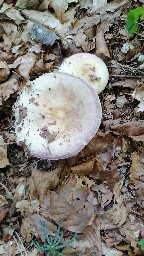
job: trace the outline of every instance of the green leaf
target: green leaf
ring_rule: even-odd
[[[144,252],[144,239],[141,239],[138,243],[141,247],[141,248]]]
[[[144,18],[144,8],[142,7],[138,7],[140,8],[137,8],[133,10],[130,11],[127,16],[126,27],[126,28],[128,32],[128,34],[131,34],[137,32],[138,28],[138,20],[141,19],[143,20]]]

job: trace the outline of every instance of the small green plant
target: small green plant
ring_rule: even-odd
[[[144,7],[139,7],[135,9],[130,11],[127,16],[126,27],[126,28],[128,32],[128,34],[136,33],[138,29],[139,25],[138,22],[144,20]]]
[[[47,256],[55,256],[59,255],[60,256],[64,256],[63,254],[58,251],[66,247],[67,247],[76,239],[77,235],[76,233],[68,242],[61,244],[61,242],[63,238],[63,233],[61,232],[62,222],[64,221],[60,221],[59,226],[58,226],[56,234],[54,238],[50,235],[48,235],[44,222],[40,222],[45,239],[46,243],[45,242],[43,246],[41,246],[33,241],[32,240],[32,245],[36,246],[34,247],[36,248],[42,251],[43,251],[47,252]]]
[[[144,251],[144,239],[142,239],[137,243],[141,246],[141,250]]]

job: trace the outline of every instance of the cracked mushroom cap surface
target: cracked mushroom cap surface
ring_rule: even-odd
[[[24,88],[15,104],[14,105],[13,110],[15,118],[15,126],[16,140],[18,144],[24,143],[30,154],[39,158],[54,160],[63,159],[77,154],[93,137],[98,130],[101,121],[102,113],[101,106],[98,95],[95,92],[91,86],[82,80],[71,75],[58,72],[45,74],[30,83]]]
[[[89,53],[78,53],[71,56],[64,60],[59,69],[60,72],[68,73],[72,75],[80,78],[87,82],[94,88],[98,95],[99,94],[105,89],[105,88],[108,82],[109,76],[108,68],[107,67],[103,60],[96,56],[96,55]]]

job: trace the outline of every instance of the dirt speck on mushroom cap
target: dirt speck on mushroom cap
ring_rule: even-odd
[[[106,64],[100,58],[93,54],[87,53],[78,53],[71,56],[64,60],[59,69],[60,72],[64,72],[75,76],[80,78],[89,83],[95,90],[98,94],[102,92],[108,82],[109,76],[108,70]]]
[[[25,87],[13,108],[13,110],[15,117],[15,126],[16,138],[18,143],[24,142],[31,154],[32,155],[40,158],[56,160],[72,156],[78,153],[93,137],[97,131],[101,122],[102,111],[99,99],[97,95],[91,86],[82,80],[71,75],[58,72],[53,72],[55,73],[44,74]],[[21,117],[19,109],[23,109],[26,109],[26,115]]]

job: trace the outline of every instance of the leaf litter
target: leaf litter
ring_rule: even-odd
[[[30,244],[33,239],[44,242],[40,221],[44,221],[48,233],[54,237],[56,232],[58,223],[63,219],[64,242],[68,241],[74,234],[78,234],[77,239],[68,247],[62,250],[63,255],[102,256],[142,255],[137,242],[144,237],[143,221],[144,207],[143,199],[144,191],[144,151],[143,147],[144,137],[144,128],[143,117],[144,104],[143,71],[139,56],[143,56],[142,51],[142,34],[128,36],[125,26],[127,13],[134,7],[132,1],[100,1],[86,0],[40,1],[36,0],[30,1],[0,1],[0,108],[1,129],[0,144],[0,158],[1,178],[0,187],[1,191],[0,200],[0,220],[1,226],[0,255],[45,255]],[[33,158],[28,156],[24,148],[16,145],[13,128],[12,106],[27,81],[34,79],[43,73],[47,73],[57,69],[64,58],[75,53],[84,51],[96,54],[106,62],[110,73],[109,83],[100,97],[103,109],[103,120],[99,131],[86,147],[77,155],[66,160],[50,161]],[[135,1],[135,7],[142,5],[142,1]],[[123,51],[128,44],[133,47]]]

